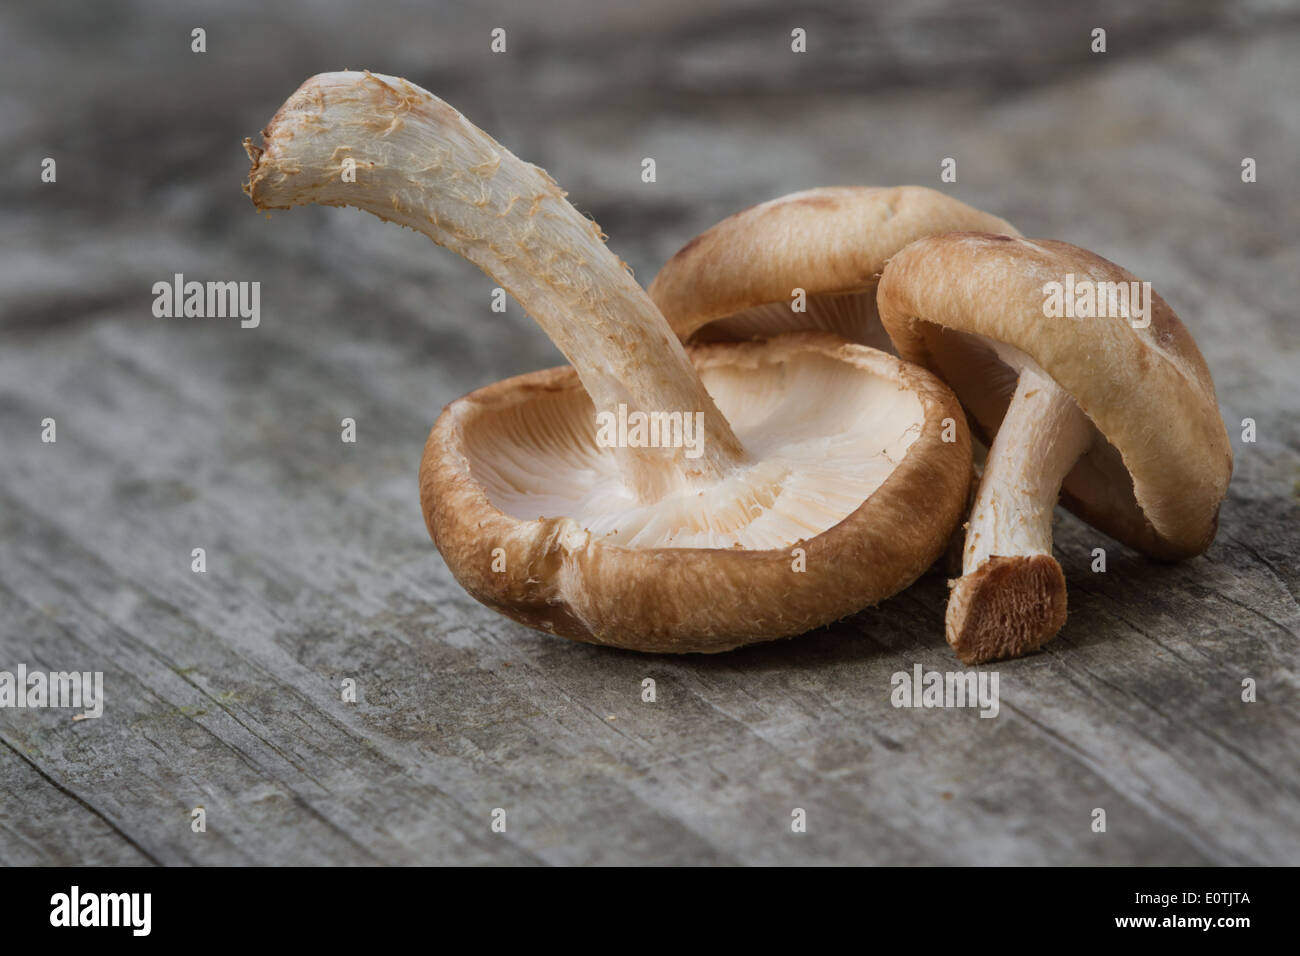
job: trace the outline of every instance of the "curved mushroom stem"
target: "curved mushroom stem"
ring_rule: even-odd
[[[1073,398],[1030,361],[1022,365],[1017,387],[992,445],[969,522],[963,559],[963,576],[954,584],[945,618],[948,641],[965,663],[979,663],[1024,654],[1042,645],[1062,628],[1067,611],[1064,576],[1052,553],[1052,520],[1062,481],[1093,442],[1092,426]]]
[[[651,299],[605,244],[598,225],[579,214],[545,171],[523,162],[437,97],[399,78],[342,71],[310,78],[283,106],[263,132],[263,148],[244,142],[253,164],[245,190],[260,210],[304,204],[351,205],[416,230],[479,266],[522,304],[574,367],[596,409],[618,414],[619,406],[647,413],[703,413],[703,442],[700,457],[688,458],[683,448],[617,448],[616,452],[633,491],[644,501],[656,500],[676,489],[717,478],[744,458],[744,450],[704,387],[682,346]]]

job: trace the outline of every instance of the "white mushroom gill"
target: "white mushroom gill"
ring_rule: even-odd
[[[862,291],[808,296],[802,313],[793,312],[790,300],[755,306],[716,320],[698,330],[691,338],[695,341],[727,341],[769,338],[797,327],[831,332],[851,341],[894,354],[893,345],[880,323],[875,298],[875,286]]]
[[[465,437],[470,467],[494,506],[518,519],[567,517],[605,543],[641,548],[784,548],[828,530],[861,506],[896,468],[920,433],[926,415],[918,395],[883,377],[810,351],[749,367],[722,364],[700,368],[705,385],[749,452],[749,462],[705,488],[638,505],[624,483],[610,451],[596,446],[590,400],[577,388],[486,413]]]

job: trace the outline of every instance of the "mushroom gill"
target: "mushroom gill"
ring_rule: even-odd
[[[474,428],[465,428],[468,464],[494,506],[519,520],[566,517],[604,542],[637,548],[781,548],[827,531],[862,505],[902,460],[920,431],[926,414],[916,394],[890,380],[816,352],[775,353],[755,348],[745,361],[736,360],[736,345],[722,350],[705,346],[692,349],[702,380],[750,454],[750,461],[708,488],[690,490],[647,504],[635,502],[625,487],[611,449],[599,447],[593,405],[575,381],[517,404],[483,407]]]
[[[688,339],[692,342],[732,341],[769,338],[796,328],[803,328],[833,333],[847,340],[892,353],[893,346],[879,321],[874,286],[860,291],[808,295],[802,312],[795,312],[790,300],[766,303],[750,307],[713,321],[702,327]]]

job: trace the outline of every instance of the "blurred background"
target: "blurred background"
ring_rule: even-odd
[[[0,28],[0,664],[106,670],[107,716],[73,725],[65,714],[0,712],[0,855],[8,862],[1299,862],[1295,722],[1300,429],[1297,425],[1300,6],[1293,2],[910,3],[640,2],[137,2],[4,4]],[[1002,667],[1004,696],[1019,685],[1016,710],[996,722],[922,716],[887,731],[889,674],[918,660],[944,668],[941,576],[847,623],[799,640],[708,660],[656,660],[551,641],[479,608],[451,579],[423,529],[415,478],[425,437],[443,404],[474,387],[562,360],[517,304],[490,312],[491,279],[422,238],[352,210],[310,208],[259,216],[240,190],[248,165],[242,147],[308,75],[347,67],[401,75],[441,96],[518,155],[547,169],[643,282],[691,236],[742,207],[816,184],[928,185],[1011,221],[1027,235],[1081,244],[1147,278],[1183,318],[1210,362],[1238,461],[1219,541],[1205,560],[1159,569],[1116,547],[1104,581],[1087,576],[1095,534],[1065,516],[1058,539],[1071,589],[1071,622],[1048,654]],[[153,318],[151,286],[173,277],[261,282],[261,321]],[[781,839],[792,800],[839,821],[795,845]],[[1290,701],[1244,715],[1235,695],[1243,673]],[[1112,841],[1088,841],[1086,813],[1095,805],[1125,806]],[[519,835],[492,842],[485,814],[501,804],[519,808]],[[643,674],[656,673],[673,704],[648,714],[636,697]],[[200,803],[220,822],[198,841],[187,823]],[[352,674],[364,688],[359,706],[339,703],[337,685]],[[1256,418],[1259,442],[1242,447],[1236,422]],[[341,418],[357,420],[358,444],[339,442]],[[958,160],[957,183],[939,183],[943,158]],[[57,420],[57,445],[39,442],[43,418]],[[191,572],[191,548],[202,546],[209,571]],[[792,29],[806,30],[807,53],[791,53]],[[657,182],[641,182],[642,158],[656,159]],[[57,160],[57,182],[41,182],[43,158]],[[1243,158],[1257,161],[1258,182],[1242,183]],[[506,53],[490,51],[492,29],[506,30]],[[1091,52],[1093,28],[1106,29],[1106,53]],[[776,840],[748,827],[768,820]]]

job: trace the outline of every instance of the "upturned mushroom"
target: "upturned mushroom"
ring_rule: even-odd
[[[285,103],[264,131],[264,146],[245,144],[253,163],[246,191],[260,210],[312,203],[351,205],[417,230],[475,263],[515,296],[573,364],[489,385],[447,405],[428,438],[419,474],[426,525],[454,576],[476,599],[524,624],[575,639],[648,651],[720,651],[755,641],[793,635],[844,617],[901,589],[926,569],[961,518],[969,465],[969,440],[956,398],[934,375],[890,356],[823,334],[801,334],[763,343],[709,345],[687,353],[629,269],[606,248],[598,226],[575,211],[546,172],[521,161],[432,94],[400,78],[343,71],[312,77]]]
[[[1067,243],[970,233],[924,238],[901,251],[886,267],[878,290],[880,317],[902,357],[934,370],[958,393],[977,436],[992,444],[967,529],[961,577],[953,584],[946,613],[946,638],[964,662],[977,663],[1022,655],[1041,646],[1063,627],[1068,609],[1064,574],[1052,554],[1052,518],[1057,500],[1089,524],[1146,555],[1165,560],[1185,559],[1205,551],[1215,535],[1219,508],[1231,476],[1232,456],[1208,367],[1185,327],[1165,301],[1129,272],[1098,256]]]
[[[893,187],[824,187],[798,192],[747,208],[725,219],[688,242],[664,265],[649,287],[650,294],[682,341],[731,341],[770,337],[784,332],[813,329],[833,332],[851,341],[892,352],[892,344],[878,321],[876,286],[887,261],[910,242],[931,235],[963,230],[1021,235],[1011,224],[934,190],[916,186]]]

